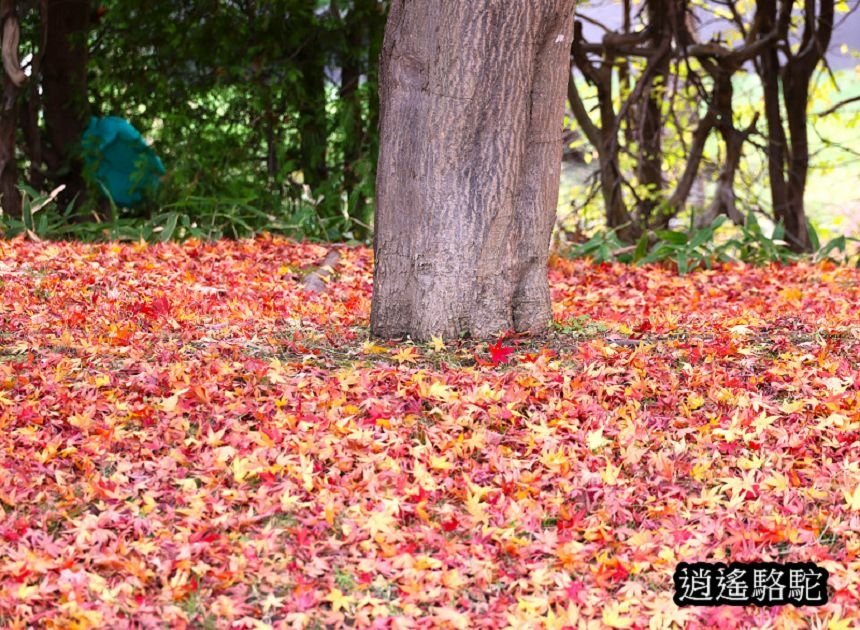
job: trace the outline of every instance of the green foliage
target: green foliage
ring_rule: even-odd
[[[87,242],[108,240],[161,242],[191,238],[214,240],[222,238],[246,238],[262,232],[280,233],[300,240],[335,241],[348,231],[349,217],[321,217],[316,208],[316,201],[306,196],[296,201],[286,200],[289,205],[277,216],[260,209],[254,198],[238,199],[223,197],[188,196],[176,202],[165,204],[144,216],[130,215],[111,202],[110,220],[97,222],[84,215],[85,209],[71,202],[62,210],[58,207],[55,194],[38,193],[27,186],[22,186],[23,207],[21,220],[0,214],[0,233],[8,239],[22,234],[42,240],[78,240]]]
[[[586,242],[572,248],[567,254],[570,258],[591,258],[595,263],[614,262],[633,263],[639,265],[662,263],[671,265],[682,275],[699,268],[709,268],[716,262],[740,261],[756,265],[775,263],[782,264],[807,259],[817,262],[828,260],[839,263],[849,263],[857,254],[848,253],[849,242],[860,243],[860,239],[841,235],[821,246],[813,226],[809,228],[814,251],[810,257],[792,251],[783,239],[785,233],[782,225],[777,224],[770,235],[765,234],[755,214],[749,212],[744,225],[734,229],[735,233],[725,239],[724,231],[733,229],[728,226],[719,234],[720,229],[727,223],[727,217],[720,215],[708,226],[686,232],[670,230],[658,230],[643,234],[635,247],[626,246],[616,235],[616,230],[598,232]],[[854,263],[860,266],[860,255]]]
[[[616,261],[615,260],[625,261],[625,245],[618,236],[617,232],[619,228],[598,232],[586,242],[575,246],[569,253],[570,258],[581,258],[585,257],[593,259],[597,263]]]
[[[88,85],[92,115],[124,117],[143,133],[169,170],[156,197],[136,208],[116,208],[95,186],[69,215],[45,207],[31,232],[53,238],[104,238],[109,234],[127,238],[237,237],[263,231],[285,232],[304,239],[369,239],[374,193],[378,112],[375,63],[379,53],[387,3],[379,0],[345,0],[339,3],[278,0],[256,2],[104,0],[89,36]],[[38,6],[22,7],[21,56],[39,59],[43,30]],[[26,155],[20,164],[22,176],[39,187],[48,186]],[[7,233],[26,231],[30,217],[18,222],[2,219]],[[30,149],[29,138],[20,133],[18,145],[26,154]],[[93,223],[96,214],[108,220]]]
[[[754,213],[751,212],[747,214],[745,225],[739,226],[740,234],[736,237],[729,240],[721,246],[721,251],[732,251],[735,259],[754,264],[765,264],[773,262],[785,263],[797,260],[801,257],[790,250],[787,244],[783,239],[785,232],[781,224],[776,225],[771,236],[767,236],[763,231]],[[817,249],[817,244],[813,244],[813,248]]]
[[[666,260],[674,261],[680,274],[684,274],[693,269],[704,266],[710,268],[713,259],[722,260],[726,258],[725,252],[714,246],[714,238],[716,230],[726,222],[726,216],[718,216],[710,225],[693,231],[689,234],[683,232],[668,230],[658,230],[654,233],[657,240],[648,253],[642,256],[638,256],[645,248],[648,236],[644,234],[637,246],[633,261],[639,264],[646,264]]]
[[[50,193],[39,193],[25,185],[20,187],[22,198],[22,215],[19,219],[0,213],[0,229],[5,237],[10,238],[23,233],[27,233],[41,239],[56,237],[61,238],[70,227],[70,223],[74,216],[74,203],[69,203],[61,212],[58,208],[56,198],[59,191],[54,191]]]
[[[584,314],[569,318],[561,322],[552,322],[551,327],[561,333],[579,338],[590,338],[606,331],[607,329],[606,325],[600,322],[592,320],[589,315]]]

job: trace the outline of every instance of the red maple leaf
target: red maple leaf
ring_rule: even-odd
[[[160,296],[161,297],[154,298],[151,305],[151,310],[154,315],[162,317],[168,315],[170,310],[170,304],[166,297]]]
[[[578,603],[583,603],[583,598],[579,596],[585,589],[585,584],[581,581],[577,580],[570,583],[566,589],[565,588],[565,593],[569,599],[574,601]]]
[[[493,366],[497,366],[501,363],[506,363],[511,355],[514,351],[514,347],[502,346],[502,340],[501,338],[493,345],[489,346],[489,350]]]

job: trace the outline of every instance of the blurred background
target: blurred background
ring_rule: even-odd
[[[266,230],[312,240],[370,242],[372,229],[378,115],[377,68],[388,4],[378,0],[111,0],[2,0],[4,93],[0,124],[0,174],[3,212],[0,227],[8,237],[25,232],[37,238],[148,239],[244,237]],[[782,238],[790,249],[810,251],[824,238],[857,236],[860,213],[860,80],[860,15],[856,1],[820,0],[803,5],[789,0],[604,0],[579,4],[573,52],[555,247],[571,249],[595,242],[613,255],[637,244],[648,249],[669,232],[701,230],[724,223],[741,228],[752,220],[765,236]],[[817,232],[814,243],[804,242],[805,226],[791,224],[803,212]],[[809,88],[782,95],[786,75]],[[765,96],[772,87],[780,100],[769,118]],[[763,21],[770,6],[775,18],[773,37]],[[798,111],[808,138],[798,145]],[[797,187],[798,168],[804,171],[804,186]]]

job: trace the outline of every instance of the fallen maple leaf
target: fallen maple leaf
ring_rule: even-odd
[[[350,595],[345,595],[339,588],[332,588],[328,595],[322,599],[330,603],[333,611],[336,611],[348,608],[354,601],[354,597]]]
[[[490,354],[490,361],[494,367],[502,363],[506,363],[515,350],[513,347],[503,346],[502,344],[502,340],[500,337],[495,344],[488,347]]]
[[[417,348],[413,346],[409,346],[400,350],[396,354],[392,355],[392,359],[396,360],[398,363],[402,363],[406,362],[411,363],[415,363],[419,357]]]
[[[843,493],[845,498],[846,503],[849,509],[853,511],[860,512],[860,485],[856,486],[853,491],[854,492],[850,492],[846,489],[843,489]]]
[[[779,550],[785,562],[809,559],[829,568],[838,587],[818,624],[857,628],[859,612],[850,599],[860,582],[844,561],[853,520],[859,514],[857,410],[859,320],[854,307],[860,270],[832,267],[825,282],[818,265],[720,266],[681,278],[656,267],[633,268],[558,259],[549,269],[555,318],[583,312],[626,337],[622,322],[650,321],[649,343],[615,345],[604,336],[550,337],[553,348],[539,351],[506,332],[494,342],[363,343],[369,316],[373,257],[369,248],[343,248],[343,272],[325,295],[309,296],[278,268],[303,269],[325,254],[321,246],[268,237],[238,242],[83,245],[0,241],[0,289],[8,297],[0,321],[0,614],[22,627],[124,627],[131,614],[140,625],[198,626],[209,618],[262,627],[267,617],[292,627],[358,625],[528,627],[758,627],[761,611],[753,607],[677,608],[671,597],[671,569],[687,556],[758,561]],[[803,286],[802,307],[791,311],[782,288]],[[502,374],[482,368],[514,361]]]

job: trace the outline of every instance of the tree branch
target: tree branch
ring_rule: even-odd
[[[599,151],[601,150],[600,131],[594,123],[585,107],[577,88],[573,74],[571,73],[569,78],[567,94],[571,107],[572,112],[577,122],[591,144]]]
[[[693,140],[687,159],[684,171],[674,192],[667,203],[671,208],[679,209],[685,204],[697,174],[707,139],[717,121],[717,117],[713,108],[709,108],[708,112],[700,121],[694,133]]]
[[[846,105],[850,104],[854,102],[860,101],[860,95],[857,96],[851,97],[843,100],[837,103],[831,107],[821,112],[815,113],[814,112],[813,116],[821,117],[829,115],[835,112],[842,107]]]

